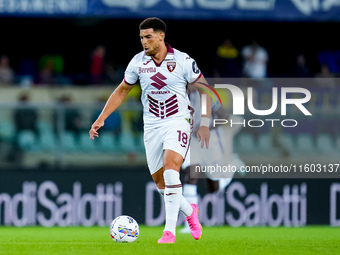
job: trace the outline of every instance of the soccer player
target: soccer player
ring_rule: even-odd
[[[166,220],[163,235],[157,243],[175,243],[175,230],[179,210],[185,215],[194,239],[200,239],[202,232],[202,228],[198,218],[198,205],[190,204],[182,195],[182,185],[180,179],[179,172],[189,146],[191,130],[190,121],[190,109],[187,91],[187,85],[198,87],[205,87],[206,82],[195,61],[185,53],[178,51],[165,42],[166,24],[159,18],[146,18],[139,26],[141,42],[144,50],[133,57],[125,72],[124,79],[111,95],[98,118],[92,125],[89,132],[91,140],[98,136],[98,131],[104,124],[105,119],[118,108],[134,85],[139,80],[142,91],[141,97],[143,106],[144,136],[144,141],[148,166],[153,179],[159,191],[164,198],[166,213]],[[202,123],[197,132],[197,136],[202,148],[209,145],[209,139],[210,135],[209,126],[211,111],[211,98],[207,96],[206,114],[202,116]],[[206,93],[200,89],[200,94]]]

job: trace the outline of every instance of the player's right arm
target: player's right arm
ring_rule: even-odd
[[[101,113],[97,119],[92,125],[90,131],[89,130],[90,139],[94,139],[94,137],[98,137],[98,131],[104,124],[104,122],[108,116],[118,108],[122,103],[128,94],[134,86],[127,84],[124,79],[117,88],[116,88],[107,101]]]

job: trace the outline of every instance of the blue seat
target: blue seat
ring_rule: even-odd
[[[104,152],[114,152],[119,150],[118,143],[117,145],[118,139],[112,132],[104,131],[102,131],[99,136],[98,141],[98,145],[100,150]]]
[[[235,151],[241,153],[254,153],[257,151],[256,148],[254,135],[250,133],[240,133],[235,139]]]
[[[20,131],[17,137],[17,140],[19,148],[20,148],[27,151],[37,151],[39,147],[38,144],[38,140],[36,136],[33,131],[29,130],[22,130],[24,131]]]
[[[137,150],[137,146],[135,144],[134,137],[132,133],[130,132],[123,132],[120,137],[119,140],[119,145],[121,149],[125,152],[135,152]]]
[[[315,152],[315,146],[313,142],[313,138],[311,134],[305,133],[301,133],[297,135],[296,140],[296,151],[301,154],[310,154],[314,152]]]
[[[66,152],[75,152],[79,150],[79,146],[77,145],[76,140],[74,133],[69,131],[65,131],[61,137],[61,139],[62,149]]]
[[[137,149],[142,152],[146,151],[145,150],[144,141],[144,134],[142,133],[140,133],[137,138]]]
[[[328,154],[333,153],[335,148],[335,143],[334,145],[333,140],[330,134],[324,133],[323,134],[319,134],[316,138],[316,144],[318,152],[324,154]]]
[[[0,138],[1,138],[7,141],[12,141],[15,135],[15,128],[13,123],[11,122],[5,121],[1,121],[0,124]]]
[[[37,123],[37,127],[40,133],[47,132],[53,132],[53,128],[51,123],[49,122],[44,121],[40,121]]]
[[[273,145],[272,143],[271,134],[269,133],[261,133],[258,138],[258,147],[259,151],[260,151],[267,154],[269,153],[270,154],[275,152],[276,150]]]
[[[95,140],[91,140],[89,137],[89,136],[88,132],[83,132],[80,134],[79,141],[79,146],[81,151],[88,152],[96,152],[97,150],[97,144]]]
[[[338,136],[335,141],[335,152],[339,154],[340,152],[340,136]]]
[[[46,129],[40,133],[40,146],[42,150],[48,151],[52,151],[56,149],[57,145],[55,134],[53,132],[49,131]]]
[[[293,135],[289,133],[281,133],[279,139],[280,143],[284,148],[285,149],[290,152],[294,152],[295,150],[295,145]]]

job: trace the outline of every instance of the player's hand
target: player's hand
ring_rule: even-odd
[[[200,127],[197,132],[198,141],[201,142],[201,148],[203,148],[205,143],[207,150],[209,147],[210,132],[209,127],[204,126],[200,126]]]
[[[103,125],[104,127],[104,121],[96,120],[98,121],[96,121],[93,123],[89,132],[90,138],[91,139],[92,139],[93,141],[94,137],[98,137],[99,135],[98,136],[98,131]]]

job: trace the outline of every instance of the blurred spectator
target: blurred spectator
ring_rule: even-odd
[[[100,129],[103,130],[113,132],[114,135],[118,136],[121,134],[122,128],[122,119],[119,111],[114,111],[105,121],[105,125]],[[101,105],[101,109],[104,106],[109,97],[107,95],[103,95],[100,99],[99,101]],[[96,112],[93,117],[93,121],[95,121],[97,119],[101,112],[101,110],[100,110]]]
[[[63,74],[64,70],[64,62],[63,57],[57,54],[46,54],[41,57],[39,61],[39,83],[48,85],[61,84],[65,83],[64,80]]]
[[[39,72],[39,84],[49,85],[53,85],[57,83],[55,77],[53,75],[53,67],[48,64],[47,64],[41,68]]]
[[[238,77],[240,76],[239,53],[238,49],[235,47],[230,39],[226,39],[217,49],[216,54],[215,68],[215,72],[214,76],[217,77]]]
[[[59,100],[59,102],[63,107],[62,111],[64,114],[64,129],[73,133],[77,136],[79,136],[81,131],[83,130],[83,123],[81,115],[78,109],[73,106],[73,102],[71,96],[67,95],[63,95]],[[56,112],[55,119],[55,126],[57,129],[58,125],[58,121],[63,121],[59,118],[62,117],[57,114]]]
[[[26,87],[31,87],[36,79],[38,71],[38,67],[36,62],[31,58],[23,58],[19,60],[18,70],[17,74],[18,76],[18,80],[21,86]]]
[[[14,72],[9,63],[10,61],[8,56],[7,56],[4,55],[0,57],[0,85],[9,85],[13,84],[14,80]]]
[[[90,69],[91,83],[94,84],[102,84],[105,65],[105,61],[106,49],[103,45],[98,45],[93,51],[91,55],[90,64]]]
[[[22,131],[27,130],[33,131],[36,135],[38,135],[38,131],[37,126],[38,115],[36,109],[29,106],[30,102],[30,98],[28,94],[24,93],[19,96],[19,108],[17,108],[14,112],[14,120],[16,128],[16,132],[17,134]]]
[[[325,88],[334,88],[336,87],[336,83],[334,79],[335,77],[335,75],[334,74],[330,72],[328,65],[324,65],[321,65],[320,72],[315,75],[316,79],[315,79],[317,86]]]
[[[27,134],[34,139],[39,135],[37,127],[38,114],[35,108],[30,107],[30,98],[28,94],[24,93],[19,96],[18,103],[18,108],[15,109],[13,113],[14,122],[16,131],[13,143],[13,147],[10,150],[7,157],[9,161],[17,163],[21,161],[23,156],[23,150],[20,145],[20,138],[24,131],[31,131]]]
[[[260,46],[256,40],[252,40],[251,44],[246,46],[242,49],[243,65],[243,74],[245,77],[252,78],[263,78],[267,77],[267,69],[268,55],[267,50]]]
[[[303,54],[299,54],[296,59],[296,62],[294,67],[292,71],[292,77],[302,78],[306,78],[311,76],[310,74],[310,70],[306,63],[305,55]]]

